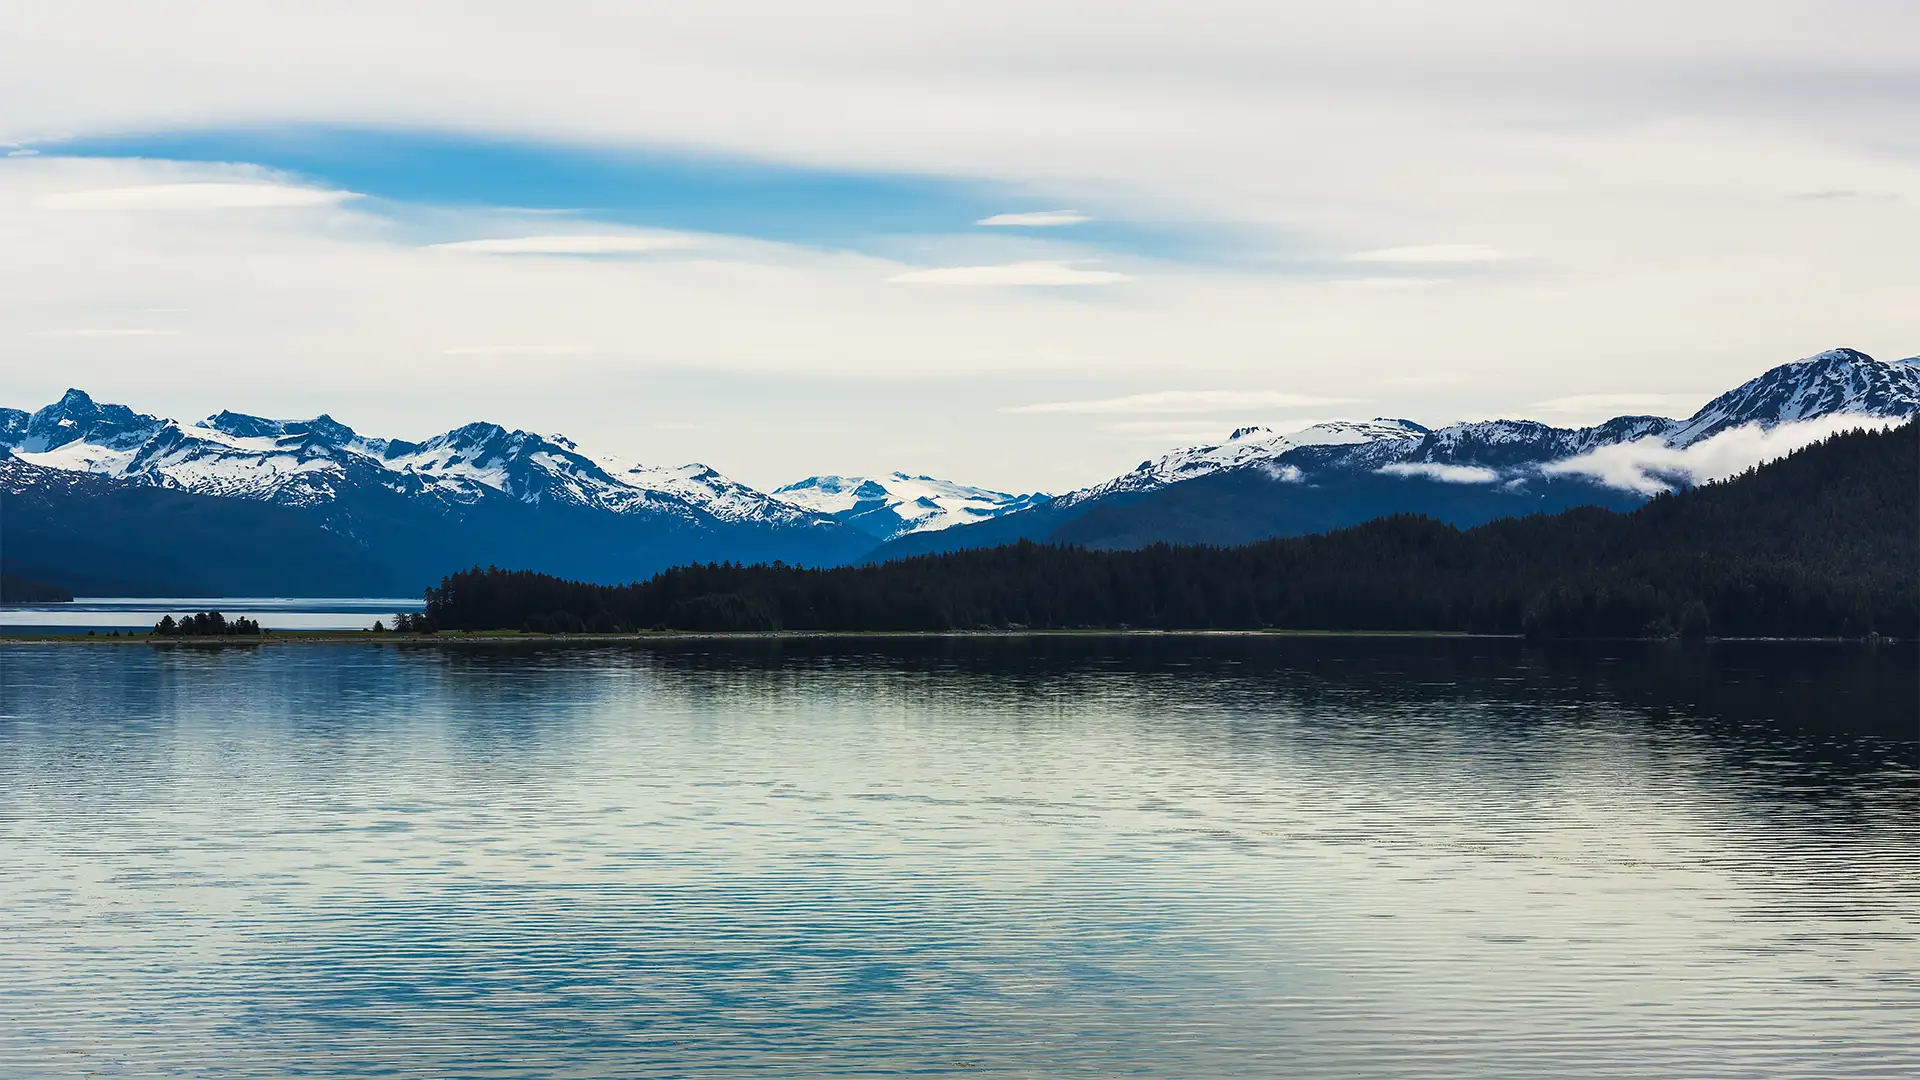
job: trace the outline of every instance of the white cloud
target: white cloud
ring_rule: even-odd
[[[684,249],[696,245],[693,238],[679,235],[581,234],[577,235],[542,235],[504,238],[488,238],[428,245],[431,249],[484,254],[523,255],[587,255],[632,254]]]
[[[1591,394],[1560,397],[1533,403],[1530,407],[1543,412],[1586,415],[1605,414],[1609,417],[1637,410],[1659,410],[1711,398],[1714,393],[1694,394],[1662,393],[1618,393],[1614,394]]]
[[[995,214],[977,221],[976,225],[994,227],[1060,227],[1086,223],[1094,220],[1091,216],[1077,211],[1067,210],[1024,212]]]
[[[1500,252],[1488,246],[1472,244],[1436,244],[1393,247],[1359,252],[1348,256],[1350,262],[1422,264],[1462,264],[1495,261],[1502,257]]]
[[[65,210],[200,210],[298,208],[332,205],[358,196],[352,192],[267,183],[220,182],[194,182],[186,183],[154,184],[54,193],[38,197],[36,204],[45,208]]]
[[[1407,478],[1420,477],[1445,483],[1462,484],[1486,484],[1496,482],[1501,474],[1489,468],[1437,463],[1395,463],[1384,466],[1377,471],[1384,474]]]
[[[457,356],[538,355],[557,356],[584,355],[593,351],[590,347],[574,344],[546,343],[526,344],[500,344],[457,346],[441,349],[442,355]]]
[[[1329,283],[1339,286],[1366,289],[1391,290],[1402,290],[1421,289],[1452,284],[1449,279],[1405,277],[1369,277],[1357,279],[1338,279]]]
[[[1522,301],[1500,279],[1466,278],[1443,291],[1338,289],[1242,267],[1204,268],[1163,259],[1134,286],[1088,290],[1099,302],[1064,302],[1059,290],[907,287],[886,282],[909,266],[861,254],[699,235],[699,257],[517,258],[424,250],[405,208],[368,198],[305,211],[129,214],[62,211],[35,204],[43,194],[195,182],[286,182],[259,170],[225,165],[63,158],[51,153],[0,162],[0,259],[0,337],[24,348],[19,362],[0,364],[0,405],[29,406],[55,399],[69,384],[164,415],[206,415],[222,408],[293,417],[331,411],[374,433],[418,438],[477,418],[564,432],[644,461],[703,460],[755,484],[787,482],[802,472],[883,473],[902,467],[903,447],[932,446],[912,468],[1005,489],[1066,490],[1119,474],[1139,462],[1141,443],[1085,429],[1110,420],[1212,414],[1109,409],[1084,424],[1002,412],[1002,406],[1082,395],[1061,386],[1280,387],[1322,401],[1365,395],[1369,414],[1471,420],[1600,384],[1649,391],[1730,387],[1770,366],[1835,345],[1833,326],[1876,356],[1910,355],[1919,336],[1911,265],[1882,257],[1883,245],[1920,243],[1899,221],[1820,222],[1803,237],[1807,249],[1851,254],[1752,284],[1739,255],[1718,272],[1684,260],[1623,279],[1602,259],[1551,306]],[[631,233],[583,214],[541,224],[501,211],[446,208],[427,216],[435,237],[510,237],[522,232]],[[460,355],[446,348],[591,343],[582,353]],[[59,328],[178,328],[168,337],[25,336]],[[1242,418],[1221,407],[1220,427],[1160,444],[1217,442]],[[1394,235],[1483,235],[1470,228],[1430,229],[1392,217]],[[706,422],[708,431],[681,438],[651,422],[688,417]],[[1848,158],[1862,185],[1889,183],[1886,167]],[[1238,404],[1259,419],[1322,411]],[[1779,225],[1794,212],[1770,191],[1768,218]],[[1795,252],[1797,235],[1774,231],[1763,243]],[[1440,386],[1418,382],[1435,370],[1459,376]]]
[[[1193,414],[1227,412],[1269,407],[1317,406],[1349,402],[1357,399],[1313,396],[1270,391],[1226,390],[1150,392],[1103,399],[1045,402],[1004,408],[1000,411],[1010,413],[1110,414],[1119,413],[1155,414]]]
[[[1754,466],[1782,457],[1840,432],[1861,428],[1878,429],[1893,426],[1901,421],[1881,417],[1836,415],[1764,429],[1755,424],[1731,429],[1684,448],[1671,448],[1656,437],[1599,448],[1584,455],[1549,464],[1542,470],[1548,474],[1582,476],[1615,487],[1650,495],[1673,489],[1676,480],[1687,485],[1726,479]]]
[[[890,281],[903,283],[970,286],[1080,286],[1114,284],[1134,280],[1131,276],[1118,272],[1083,269],[1060,261],[1029,261],[1011,264],[939,268],[911,271],[893,276]]]
[[[28,333],[32,337],[55,338],[98,338],[171,336],[177,334],[177,330],[150,328],[83,328],[77,329],[35,331]]]
[[[1288,483],[1300,483],[1304,481],[1304,473],[1296,466],[1288,464],[1278,464],[1267,462],[1260,466],[1267,475],[1278,481]]]

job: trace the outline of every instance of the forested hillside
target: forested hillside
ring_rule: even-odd
[[[828,570],[722,564],[676,568],[629,587],[588,586],[538,574],[491,569],[455,574],[427,593],[428,619],[441,629],[620,630],[634,629],[875,631],[1029,628],[1291,629],[1472,631],[1561,637],[1698,635],[1789,636],[1920,635],[1920,429],[1911,423],[1895,430],[1844,434],[1731,480],[1659,498],[1629,515],[1592,508],[1497,521],[1465,531],[1420,516],[1393,516],[1326,534],[1228,548],[1159,545],[1129,552],[1027,543]]]

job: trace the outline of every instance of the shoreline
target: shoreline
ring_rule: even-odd
[[[236,648],[281,645],[370,645],[436,647],[538,644],[599,645],[686,641],[749,641],[955,639],[1109,638],[1314,638],[1526,641],[1525,635],[1477,633],[1454,631],[1251,629],[1074,629],[1066,630],[888,631],[659,631],[601,634],[558,634],[511,631],[449,631],[425,634],[352,630],[270,631],[257,636],[207,637],[158,636],[138,631],[120,636],[68,632],[31,635],[0,635],[0,646],[79,645]],[[1710,637],[1686,644],[1746,643],[1896,645],[1904,643],[1899,638],[1797,637]],[[1684,644],[1677,638],[1551,638],[1537,644],[1619,642]]]

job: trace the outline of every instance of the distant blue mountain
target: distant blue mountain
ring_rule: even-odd
[[[592,455],[567,439],[476,422],[419,442],[365,436],[326,415],[288,422],[226,411],[189,425],[98,402],[78,389],[34,413],[0,408],[8,533],[0,570],[75,590],[308,594],[416,593],[457,568],[500,564],[594,582],[629,582],[673,564],[725,561],[829,565],[1030,540],[1124,549],[1159,542],[1231,544],[1331,529],[1391,513],[1421,513],[1460,525],[1580,505],[1631,508],[1661,488],[1691,483],[1690,462],[1723,437],[1845,418],[1896,419],[1920,413],[1920,358],[1886,364],[1848,348],[1780,366],[1721,396],[1685,420],[1633,415],[1582,429],[1503,419],[1430,428],[1399,419],[1328,423],[1286,433],[1245,426],[1222,443],[1173,451],[1112,479],[1063,495],[1014,495],[922,476],[812,477],[766,494],[697,464],[663,468]],[[1783,453],[1754,442],[1737,453]]]

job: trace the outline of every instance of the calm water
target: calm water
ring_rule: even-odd
[[[545,648],[18,646],[0,652],[0,1076],[254,1077],[1079,1076],[1599,1077],[1920,1076],[1920,665],[1912,648],[1621,645],[1538,653],[1512,643],[1205,638]]]
[[[62,604],[0,604],[0,634],[13,635],[127,632],[148,630],[164,616],[205,611],[249,617],[268,630],[335,630],[368,628],[378,619],[391,626],[395,613],[421,611],[422,600],[397,598],[81,598]]]

